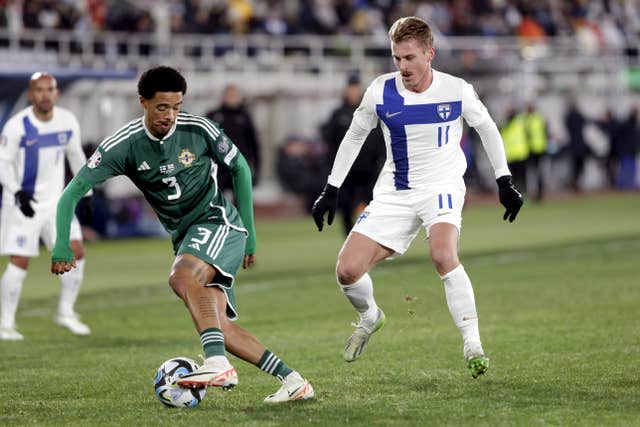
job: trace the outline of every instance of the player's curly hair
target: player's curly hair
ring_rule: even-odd
[[[400,18],[395,21],[388,33],[389,37],[392,42],[397,43],[413,38],[424,45],[426,49],[433,47],[434,37],[430,27],[423,19],[413,16]]]
[[[138,82],[138,91],[139,95],[146,99],[152,99],[155,95],[156,92],[180,92],[184,95],[187,90],[187,86],[186,81],[182,75],[175,69],[167,66],[159,66],[145,71],[141,76]]]

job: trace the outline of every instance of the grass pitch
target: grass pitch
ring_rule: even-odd
[[[594,425],[640,425],[640,377],[634,366],[640,358],[638,303],[640,299],[640,198],[636,195],[611,195],[527,205],[514,224],[503,223],[498,206],[471,206],[465,211],[460,256],[474,284],[484,347],[492,361],[488,376],[473,381],[463,363],[460,336],[449,316],[441,283],[428,259],[427,244],[419,237],[404,258],[383,263],[372,272],[377,299],[387,315],[387,326],[372,339],[363,357],[350,365],[341,359],[341,349],[356,317],[336,286],[332,266],[343,239],[337,226],[318,234],[310,219],[258,222],[258,266],[238,276],[237,289],[241,324],[258,336],[270,349],[312,381],[318,397],[313,401],[276,406],[263,405],[262,398],[279,388],[276,380],[242,361],[231,358],[239,372],[240,386],[227,393],[212,388],[197,409],[166,409],[155,398],[152,381],[157,367],[165,360],[178,354],[196,359],[201,350],[188,313],[166,284],[172,256],[168,240],[135,240],[104,242],[87,246],[86,281],[76,308],[93,330],[90,337],[76,337],[53,324],[59,281],[48,273],[48,255],[33,260],[18,313],[19,328],[26,338],[24,342],[0,342],[0,425],[121,426],[227,425],[250,426],[303,425]]]

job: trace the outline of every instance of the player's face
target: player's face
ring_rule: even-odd
[[[58,92],[56,80],[51,76],[46,75],[30,81],[28,93],[28,98],[32,105],[36,116],[42,119],[47,118],[51,113],[54,105],[58,97]]]
[[[396,43],[392,41],[391,48],[394,62],[401,75],[404,86],[409,90],[415,92],[422,92],[428,88],[432,80],[431,62],[435,53],[434,47],[427,48],[417,40],[412,38]]]
[[[167,134],[174,124],[176,120],[182,104],[183,92],[156,92],[153,98],[147,99],[140,97],[140,102],[144,109],[145,113],[145,125],[154,136],[161,139]]]

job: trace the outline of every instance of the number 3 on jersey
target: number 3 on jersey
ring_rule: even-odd
[[[181,190],[176,178],[174,177],[166,177],[168,178],[163,178],[162,181],[168,185],[170,187],[175,187],[176,192],[167,196],[168,200],[174,200],[178,199],[181,195]]]

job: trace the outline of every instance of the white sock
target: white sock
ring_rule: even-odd
[[[22,287],[27,271],[20,268],[9,262],[0,282],[1,291],[0,298],[0,327],[9,328],[15,328],[15,317]]]
[[[450,313],[463,338],[465,348],[471,345],[480,345],[480,339],[477,314],[473,289],[469,278],[463,266],[460,265],[440,278],[444,281],[445,294]]]
[[[74,306],[77,299],[84,275],[84,271],[85,259],[76,260],[76,268],[75,268],[64,274],[60,275],[61,289],[58,307],[58,315],[65,316],[69,316],[74,314]]]
[[[369,324],[374,324],[377,319],[378,307],[374,299],[373,292],[373,286],[371,278],[367,272],[362,277],[352,284],[348,285],[340,285],[341,290],[359,314],[362,321]]]

